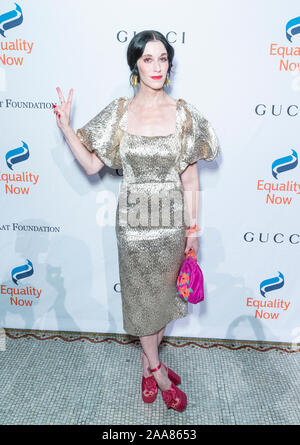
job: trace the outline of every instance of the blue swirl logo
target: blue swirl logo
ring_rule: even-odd
[[[275,179],[279,179],[277,177],[278,173],[281,173],[291,169],[294,169],[298,164],[298,156],[296,151],[292,149],[292,155],[290,155],[280,158],[276,160],[272,163],[272,174]]]
[[[27,260],[27,264],[13,268],[11,274],[13,282],[17,285],[19,284],[18,281],[27,277],[33,275],[34,269],[33,271],[33,266],[32,262],[28,259]]]
[[[292,42],[292,36],[296,35],[296,34],[300,33],[300,17],[296,17],[288,21],[286,25],[286,36],[289,41]]]
[[[23,21],[23,16],[21,7],[17,4],[15,2],[16,8],[0,15],[0,34],[4,37],[5,37],[4,32],[9,29],[19,26]]]
[[[28,146],[23,140],[22,142],[22,146],[12,150],[8,151],[5,156],[7,165],[11,170],[13,170],[12,165],[21,162],[29,158],[29,151]]]
[[[278,272],[278,277],[275,277],[268,279],[265,280],[260,283],[260,292],[263,297],[266,297],[266,293],[271,291],[276,290],[284,286],[284,278],[283,274],[279,271]]]

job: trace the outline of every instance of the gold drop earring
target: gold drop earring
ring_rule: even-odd
[[[137,75],[133,75],[131,81],[132,86],[135,88],[137,87],[138,81],[138,77]]]
[[[169,80],[168,75],[166,75],[166,80],[165,78],[164,86],[168,86],[170,83],[170,78]]]

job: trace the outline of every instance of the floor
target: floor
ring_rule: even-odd
[[[138,338],[120,334],[99,334],[5,329],[0,341],[0,425],[80,425],[225,425],[300,424],[300,345],[260,343],[227,340],[164,337],[159,353],[161,359],[183,378],[180,388],[187,394],[188,402],[186,410],[180,413],[165,406],[159,390],[155,403],[145,404],[141,397],[141,357],[142,349]]]

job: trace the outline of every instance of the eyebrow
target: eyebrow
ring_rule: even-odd
[[[152,55],[150,54],[143,54],[143,57],[147,56],[151,56],[152,58]],[[167,55],[166,51],[165,53],[161,53],[161,55],[159,56],[166,55]]]

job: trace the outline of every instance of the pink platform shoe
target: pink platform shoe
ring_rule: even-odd
[[[155,376],[146,377],[142,376],[142,398],[145,403],[150,403],[154,402],[157,396],[157,394],[158,390],[156,381],[154,377]]]
[[[158,387],[155,379],[154,376],[146,377],[142,376],[142,398],[145,403],[153,403],[157,397]],[[176,385],[180,384],[181,383],[181,379],[179,375],[178,375],[173,371],[169,368],[168,368],[166,364],[162,362],[161,361],[159,367],[163,364],[167,370],[169,379]],[[148,367],[149,372],[151,372],[150,368]]]
[[[182,391],[172,382],[169,390],[162,391],[162,397],[168,409],[172,408],[180,412],[184,410],[186,408],[187,402],[187,398],[186,394]]]
[[[172,408],[180,412],[184,410],[186,408],[187,404],[187,395],[176,386],[175,385],[173,381],[172,380],[170,389],[163,391],[162,392],[162,397],[168,409]],[[149,369],[152,373],[160,369],[162,363],[161,361],[157,368],[153,369]]]

